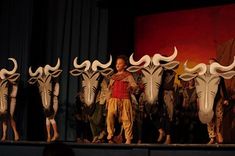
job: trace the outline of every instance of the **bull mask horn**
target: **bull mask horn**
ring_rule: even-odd
[[[144,62],[146,63],[142,66],[145,67],[146,67],[150,64],[151,60],[150,56],[148,55],[144,55],[139,61],[135,61],[133,58],[134,53],[132,53],[129,59],[130,63],[130,64],[135,65],[139,65],[143,63]]]
[[[187,62],[188,62],[187,60],[184,64],[184,69],[185,71],[190,73],[194,73],[198,72],[198,75],[202,75],[205,74],[207,69],[206,64],[202,63],[199,64],[192,68],[188,68],[187,66]]]
[[[46,65],[44,68],[45,75],[49,75],[50,73],[50,71],[54,71],[58,69],[59,69],[60,65],[60,59],[58,58],[56,66],[52,67],[50,65]]]
[[[31,77],[36,77],[37,76],[37,77],[41,77],[43,73],[43,68],[42,67],[38,67],[38,69],[33,73],[31,67],[29,67],[29,74]],[[38,74],[39,74],[39,75]],[[37,75],[38,75],[38,76]]]
[[[174,60],[178,53],[178,51],[176,47],[174,47],[174,53],[170,56],[166,57],[159,54],[155,54],[153,57],[153,63],[154,65],[158,65],[161,63],[158,63],[162,60],[163,61],[169,62],[173,60]]]
[[[97,70],[97,67],[100,67],[104,69],[110,66],[112,62],[112,57],[110,54],[110,58],[108,63],[104,64],[101,63],[97,60],[95,60],[92,64],[92,70],[95,71]]]
[[[14,68],[10,71],[6,70],[5,68],[0,71],[0,75],[1,79],[4,79],[6,74],[11,75],[15,73],[18,67],[17,62],[14,58],[8,58],[8,60],[11,60],[13,62],[14,66]]]
[[[84,71],[86,71],[90,68],[91,64],[92,63],[88,60],[86,60],[80,64],[77,63],[77,59],[79,58],[76,57],[73,62],[74,67],[77,69],[79,69],[85,67]]]
[[[228,66],[223,66],[221,65],[217,62],[213,62],[210,66],[210,72],[211,74],[215,74],[218,72],[215,70],[228,71],[234,68],[235,66],[235,55],[234,58],[233,63]]]

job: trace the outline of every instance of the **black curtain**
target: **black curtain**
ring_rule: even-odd
[[[56,118],[58,125],[61,139],[64,141],[74,141],[76,137],[74,114],[75,97],[80,85],[78,78],[72,77],[68,72],[73,68],[72,63],[74,58],[78,56],[80,63],[86,59],[93,61],[97,59],[102,62],[108,61],[110,52],[108,52],[108,8],[98,6],[96,0],[8,0],[0,0],[0,69],[4,68],[11,69],[13,64],[8,62],[8,58],[12,57],[16,59],[19,67],[17,71],[21,74],[18,94],[17,99],[17,107],[15,113],[15,117],[17,121],[17,128],[19,129],[22,140],[45,140],[45,120],[38,90],[36,86],[28,84],[29,75],[28,74],[28,68],[31,66],[33,70],[40,66],[45,66],[46,64],[55,65],[59,56],[61,60],[61,68],[63,71],[60,80],[59,111]]]

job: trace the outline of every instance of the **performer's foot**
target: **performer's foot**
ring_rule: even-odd
[[[214,138],[210,138],[210,141],[206,144],[215,144],[215,139]]]
[[[6,140],[6,136],[2,136],[1,141],[5,141]]]
[[[83,143],[83,140],[81,138],[77,138],[77,143]]]
[[[107,132],[103,131],[99,134],[98,139],[100,140],[104,138],[106,134],[106,133]]]
[[[85,143],[89,143],[91,142],[87,139],[84,139],[83,142]]]
[[[110,144],[114,144],[115,142],[114,143],[113,139],[109,139],[108,142]]]
[[[171,143],[171,139],[170,135],[166,135],[166,139],[164,143],[165,144],[170,144]]]
[[[92,143],[96,143],[97,139],[98,141],[98,136],[95,136],[92,141]]]
[[[159,136],[157,140],[158,143],[162,141],[165,135],[165,132],[161,129],[159,129]]]
[[[103,143],[103,140],[99,139],[94,142],[95,143]]]
[[[47,142],[51,142],[51,137],[49,135],[47,138]]]
[[[127,139],[125,143],[126,144],[131,144],[131,139]]]
[[[117,142],[114,141],[114,139],[113,135],[112,137],[107,136],[109,137],[107,139],[109,144],[113,144]]]
[[[100,136],[98,136],[94,137],[94,139],[92,141],[92,143],[103,143],[104,141],[104,139],[99,137]]]
[[[59,139],[59,134],[57,132],[55,135],[54,133],[53,139],[52,137],[51,141],[55,141]]]
[[[217,143],[222,144],[223,142],[223,137],[221,133],[218,133],[217,136]]]
[[[20,139],[18,134],[15,134],[14,141],[19,141],[19,139]]]

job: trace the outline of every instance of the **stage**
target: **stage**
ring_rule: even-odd
[[[75,142],[62,142],[72,148],[76,156],[173,156],[171,155],[178,156],[207,156],[211,155],[216,156],[233,156],[235,151],[235,144],[215,144],[211,145],[203,144],[172,144],[168,145],[160,144],[132,144],[128,145],[124,144],[105,144],[107,143],[101,144],[79,144]],[[10,141],[0,142],[0,156],[13,156],[17,155],[17,156],[21,155],[26,156],[42,156],[44,147],[49,143],[43,142],[20,141],[16,142]]]

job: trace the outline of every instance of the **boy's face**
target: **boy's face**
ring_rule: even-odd
[[[124,60],[120,58],[118,58],[116,62],[116,68],[118,72],[122,71],[126,68],[126,64]]]

